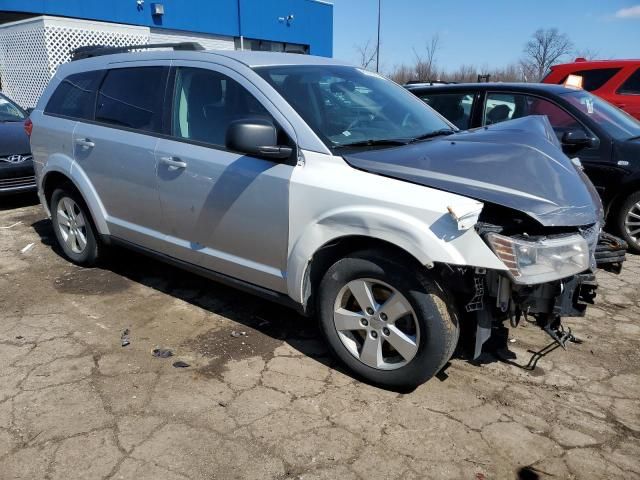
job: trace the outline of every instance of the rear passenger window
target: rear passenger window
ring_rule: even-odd
[[[49,100],[45,108],[45,113],[59,115],[76,119],[93,120],[95,100],[95,92],[99,81],[102,76],[103,71],[91,71],[71,75],[65,78],[58,86]]]
[[[640,95],[640,68],[638,68],[623,84],[619,89],[617,93],[624,94]]]
[[[96,112],[96,121],[138,130],[153,132],[162,132],[162,113],[163,99],[167,77],[167,69],[163,67],[135,67],[110,70],[107,74],[98,93],[98,100]]]
[[[218,72],[209,70],[185,67],[177,69],[173,111],[172,136],[224,147],[227,128],[231,121],[246,117],[257,117],[266,119],[275,123],[272,117],[257,99],[241,85],[232,79]]]
[[[571,73],[574,75],[581,76],[583,80],[583,89],[590,91],[596,90],[602,87],[606,83],[615,75],[620,71],[620,68],[605,68],[599,69],[584,70]],[[558,84],[564,84],[566,77]]]
[[[473,94],[469,93],[449,93],[445,94],[423,94],[419,97],[457,127],[464,130],[470,128],[470,124],[473,102]]]

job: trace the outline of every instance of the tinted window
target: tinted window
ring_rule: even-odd
[[[640,95],[640,68],[638,68],[623,84],[618,91],[618,93],[625,94],[629,94]]]
[[[449,93],[445,94],[419,94],[420,98],[459,128],[464,130],[470,128],[471,113],[473,102],[473,94],[467,93]]]
[[[160,132],[162,128],[162,110],[163,98],[166,85],[166,69],[162,67],[136,67],[110,70],[107,74],[98,93],[98,100],[95,120],[115,125],[146,131]]]
[[[220,73],[209,70],[190,68],[178,68],[176,74],[176,83],[174,101],[172,127],[172,134],[177,137],[193,140],[215,145],[224,146],[227,128],[230,122],[245,117],[258,117],[267,119],[273,122],[272,117],[257,99],[241,85],[232,79]]]
[[[601,69],[584,70],[573,72],[572,75],[582,76],[583,82],[582,86],[584,90],[591,91],[596,90],[600,88],[616,74],[620,71],[620,68],[605,68]],[[559,84],[564,84],[567,78],[566,76]]]
[[[329,147],[376,148],[376,142],[402,141],[409,140],[437,130],[448,129],[448,125],[419,99],[398,85],[375,74],[358,68],[342,66],[301,65],[293,66],[262,67],[255,69],[266,81],[270,83]]]
[[[71,75],[65,78],[59,85],[51,97],[45,109],[45,113],[56,114],[78,119],[93,119],[95,100],[95,92],[98,83],[102,75],[102,71],[90,71]]]

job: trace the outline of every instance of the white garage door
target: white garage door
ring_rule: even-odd
[[[151,29],[150,34],[149,43],[165,43],[188,42],[198,42],[207,50],[235,50],[234,37],[229,37],[173,30],[159,29]]]

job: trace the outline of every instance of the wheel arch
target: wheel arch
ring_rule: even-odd
[[[365,250],[374,250],[403,260],[409,265],[419,268],[426,268],[419,259],[407,250],[388,241],[370,236],[354,234],[338,237],[326,242],[316,250],[305,266],[302,278],[301,292],[303,309],[306,314],[311,315],[314,311],[314,296],[323,275],[336,261],[352,253]]]
[[[75,189],[82,198],[86,204],[99,235],[109,235],[109,230],[106,221],[106,213],[104,207],[98,197],[96,191],[84,172],[84,171],[74,166],[71,168],[59,168],[59,165],[47,163],[47,170],[43,172],[41,184],[41,191],[47,211],[50,215],[49,211],[51,196],[56,188],[62,185],[68,185]]]

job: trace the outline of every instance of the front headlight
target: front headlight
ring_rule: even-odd
[[[583,237],[577,234],[553,238],[547,238],[537,241],[529,241],[505,236],[493,233],[488,233],[487,238],[488,242],[495,253],[507,267],[511,278],[516,284],[539,284],[567,277],[589,269],[589,250],[587,242]]]

